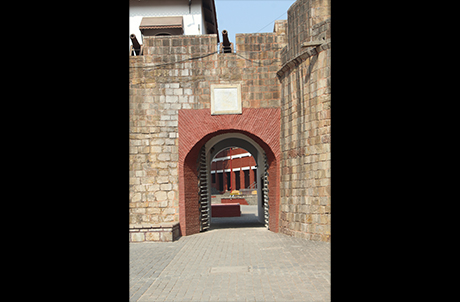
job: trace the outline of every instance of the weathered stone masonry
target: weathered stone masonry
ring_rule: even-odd
[[[243,108],[279,108],[280,86],[275,72],[280,68],[279,50],[284,46],[284,32],[281,35],[273,33],[237,35],[237,43],[238,53],[217,54],[217,35],[153,37],[144,38],[144,56],[130,57],[130,227],[179,221],[178,146],[178,110],[210,109],[210,84],[241,83]],[[191,132],[195,125],[189,125]]]
[[[273,214],[279,222],[273,223],[271,229],[290,235],[325,241],[330,241],[330,24],[329,1],[299,0],[288,10],[288,20],[275,21],[274,33],[246,34],[237,34],[235,43],[236,53],[218,53],[217,35],[144,37],[144,56],[130,56],[130,200],[129,207],[130,241],[170,241],[180,236],[178,223],[184,221],[185,217],[180,217],[180,207],[179,142],[179,112],[191,111],[210,112],[211,84],[236,83],[241,84],[243,113],[248,109],[269,109],[278,112],[279,152],[278,159],[272,158],[278,169],[269,175],[279,175],[270,199],[277,199],[278,208]],[[323,40],[323,46],[302,48],[300,44],[311,40]],[[197,125],[189,124],[189,131],[196,131]]]
[[[316,240],[329,241],[331,232],[331,206],[330,125],[330,86],[330,60],[331,56],[330,41],[330,10],[327,1],[297,1],[288,11],[289,22],[288,27],[289,36],[288,45],[282,52],[283,66],[277,73],[282,84],[281,144],[282,148],[281,201],[280,231],[286,234]],[[303,41],[323,41],[321,46],[302,49],[300,46]]]

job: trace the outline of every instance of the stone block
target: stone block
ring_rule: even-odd
[[[151,146],[150,148],[150,152],[153,153],[160,153],[162,150],[161,146]]]
[[[134,242],[141,242],[145,240],[145,236],[144,233],[133,233],[129,234],[131,235],[131,241]]]
[[[161,190],[170,191],[172,188],[172,184],[168,183],[166,184],[161,184],[160,187]]]
[[[161,232],[160,235],[160,241],[165,242],[169,242],[173,241],[173,236],[171,235],[173,235],[172,231],[168,231],[170,232]]]
[[[170,215],[176,214],[176,212],[174,208],[168,208],[164,210],[163,213],[163,214]]]
[[[166,98],[166,102],[169,103],[177,103],[179,101],[179,97],[176,95],[170,96],[172,95],[167,95]]]
[[[132,202],[137,202],[141,201],[141,193],[135,193],[132,198],[131,201]]]
[[[147,214],[153,214],[157,215],[161,213],[159,212],[161,212],[159,208],[147,208],[146,211]],[[149,205],[153,203],[151,202],[150,202]],[[159,203],[154,203],[157,204]]]
[[[158,160],[161,161],[169,161],[171,158],[169,153],[162,153],[158,155]]]
[[[160,233],[158,232],[146,232],[145,236],[145,240],[148,241],[159,241],[160,239]]]
[[[168,199],[170,200],[174,200],[175,196],[176,196],[174,191],[171,191],[167,193]]]
[[[165,140],[160,138],[158,139],[153,139],[151,143],[153,145],[163,145],[165,142]]]
[[[167,193],[164,191],[158,191],[154,193],[155,197],[157,201],[163,201],[167,199]]]
[[[169,178],[166,176],[161,176],[157,177],[157,182],[158,184],[167,183],[169,182]]]

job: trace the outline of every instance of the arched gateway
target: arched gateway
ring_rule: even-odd
[[[254,141],[243,133],[237,132],[231,132],[223,134],[215,135],[201,148],[198,177],[199,177],[200,210],[201,218],[200,230],[205,230],[209,227],[211,214],[210,209],[210,202],[211,198],[210,189],[211,185],[210,178],[210,170],[212,158],[221,151],[227,148],[234,147],[242,148],[248,151],[254,158],[258,168],[256,177],[261,185],[257,186],[258,208],[258,212],[259,222],[264,223],[267,228],[269,228],[269,210],[268,167],[267,158],[264,150]]]
[[[265,189],[261,185],[258,193],[259,203],[259,217],[263,217],[267,220],[265,225],[273,232],[279,232],[279,210],[280,194],[279,190],[280,152],[280,110],[276,108],[272,109],[255,109],[243,108],[242,114],[220,115],[211,115],[210,109],[190,110],[179,110],[178,124],[179,132],[179,216],[181,235],[185,236],[197,233],[207,228],[206,217],[206,208],[210,203],[210,196],[206,190],[211,159],[218,151],[225,147],[234,146],[245,148],[255,157],[258,167],[258,179],[264,179]]]
[[[137,56],[130,47],[129,71],[129,242],[173,241],[182,236],[198,233],[203,224],[200,220],[200,201],[205,202],[205,193],[198,190],[199,173],[197,169],[199,164],[206,168],[209,154],[203,151],[204,165],[200,154],[212,139],[224,134],[230,135],[227,139],[235,139],[239,135],[254,148],[258,145],[267,158],[269,230],[292,236],[317,241],[331,241],[331,38],[330,1],[297,0],[288,10],[288,20],[275,20],[272,33],[235,34],[234,51],[230,53],[219,51],[219,36],[217,32],[202,34],[185,33],[181,35],[143,37],[142,51]],[[152,2],[161,2],[160,6],[167,6],[167,1],[149,1],[141,13],[131,18],[139,25],[150,10],[158,10]],[[313,15],[306,10],[318,12]],[[225,141],[215,141],[216,145]]]

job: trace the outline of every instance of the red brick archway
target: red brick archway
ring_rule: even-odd
[[[280,109],[276,108],[257,109],[249,108],[243,108],[242,114],[234,115],[211,115],[210,109],[203,109],[191,110],[185,109],[179,110],[178,122],[179,142],[179,217],[181,234],[185,236],[198,233],[200,229],[197,181],[198,176],[197,167],[197,161],[200,149],[207,141],[216,135],[227,133],[242,133],[254,140],[266,153],[269,166],[269,226],[271,231],[279,232],[279,216],[280,194],[279,188],[280,154]]]

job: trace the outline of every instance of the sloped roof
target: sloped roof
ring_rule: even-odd
[[[217,39],[219,43],[220,39],[219,38],[218,25],[216,13],[215,1],[213,0],[203,0],[202,4],[204,8],[205,22],[206,22],[208,26],[212,27],[211,31],[217,34]]]
[[[144,17],[141,22],[139,28],[140,29],[152,29],[173,28],[182,28],[183,26],[183,17],[181,16],[174,16],[172,17]]]

